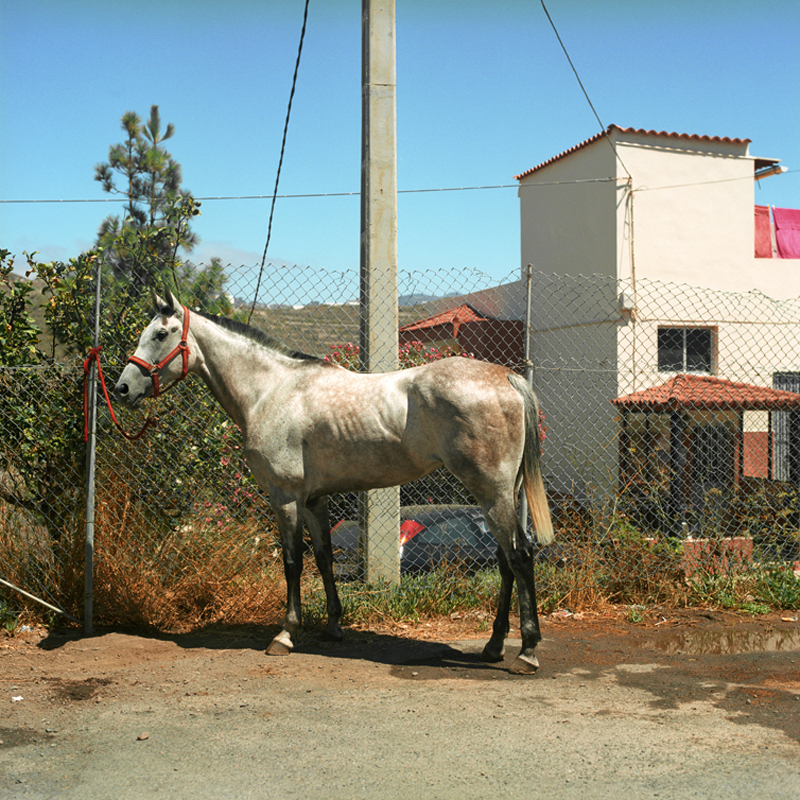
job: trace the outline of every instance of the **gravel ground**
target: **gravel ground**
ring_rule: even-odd
[[[423,626],[390,632],[349,630],[343,644],[324,643],[311,631],[291,657],[269,658],[263,648],[274,630],[249,627],[170,636],[106,632],[90,637],[34,631],[0,641],[0,798],[208,800],[212,798],[347,798],[498,798],[541,795],[556,800],[677,798],[785,800],[797,796],[800,779],[800,624],[783,614],[753,620],[725,614],[683,612],[635,626],[608,619],[545,618],[539,656],[542,667],[534,677],[509,675],[506,664],[486,665],[477,658],[484,641],[466,624]],[[509,641],[509,663],[520,643]]]

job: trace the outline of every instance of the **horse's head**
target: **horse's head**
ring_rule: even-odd
[[[157,396],[168,386],[184,378],[188,371],[189,352],[187,344],[189,313],[168,289],[166,300],[153,293],[156,315],[142,333],[135,354],[130,358],[115,387],[114,394],[119,401],[134,408],[139,406],[144,398]]]

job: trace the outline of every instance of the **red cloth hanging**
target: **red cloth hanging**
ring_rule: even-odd
[[[755,205],[755,258],[772,258],[772,242],[769,206]]]
[[[784,209],[773,207],[777,252],[779,258],[785,258],[800,259],[800,209]]]

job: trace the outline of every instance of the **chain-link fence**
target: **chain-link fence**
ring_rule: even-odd
[[[530,308],[530,362],[543,413],[543,467],[558,539],[538,554],[538,581],[545,609],[600,601],[685,603],[703,599],[718,579],[743,580],[742,596],[759,596],[757,573],[789,575],[798,555],[800,459],[800,353],[795,332],[800,321],[800,302],[777,302],[758,293],[734,294],[657,282],[557,276],[533,271],[530,283],[517,272],[500,282],[483,275],[446,270],[400,274],[398,312],[400,368],[454,355],[503,363],[524,374],[526,313]],[[147,623],[162,628],[213,622],[277,621],[282,614],[285,590],[278,534],[269,505],[244,464],[238,430],[195,377],[138,412],[115,409],[123,428],[137,431],[146,415],[157,414],[160,423],[135,442],[120,437],[101,399],[97,422],[93,589],[95,621]],[[0,370],[2,391],[0,463],[0,601],[15,607],[28,602],[19,588],[80,619],[84,588],[84,452],[74,446],[76,428],[83,428],[83,361],[64,359],[56,368],[18,367]],[[358,274],[272,265],[262,275],[257,299],[258,268],[227,268],[223,306],[228,314],[263,329],[289,347],[358,370],[361,317]],[[442,470],[400,489],[402,574],[444,569],[469,574],[494,566],[494,543],[475,501],[453,477]],[[357,496],[337,494],[329,499],[338,577],[348,581],[363,579]],[[112,385],[136,343],[103,343],[103,371]]]

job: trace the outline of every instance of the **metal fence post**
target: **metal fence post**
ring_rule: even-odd
[[[84,634],[91,635],[93,631],[93,576],[95,485],[96,422],[97,416],[97,361],[93,358],[90,362],[87,393],[88,415],[88,435],[86,453],[86,470],[85,493],[86,501],[84,555]],[[102,276],[100,259],[96,259],[96,287],[94,317],[94,349],[99,348],[101,282]]]

